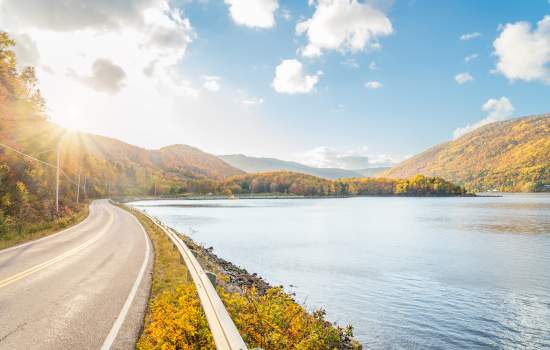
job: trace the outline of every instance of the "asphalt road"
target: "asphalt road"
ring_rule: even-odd
[[[150,288],[153,255],[151,245],[145,233],[135,217],[105,200],[98,200],[91,204],[89,217],[81,223],[63,232],[35,241],[0,251],[0,349],[133,349],[141,328]]]

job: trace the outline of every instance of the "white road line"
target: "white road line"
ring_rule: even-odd
[[[144,260],[142,264],[141,268],[129,294],[126,300],[109,333],[105,339],[102,346],[101,345],[101,350],[109,350],[114,342],[119,331],[121,327],[124,322],[128,312],[134,299],[140,284],[142,280],[146,270],[150,255],[150,246],[149,239],[145,230],[141,224],[133,214],[128,214],[136,221],[141,229],[145,239],[146,243],[146,248]]]
[[[75,254],[89,246],[101,238],[109,229],[105,228],[101,232],[101,233],[89,239],[80,245],[46,261],[25,270],[21,272],[4,279],[5,280],[0,280],[0,288],[2,288],[26,277],[42,270],[62,260]],[[113,216],[111,215],[109,220],[109,224],[105,227],[109,227],[113,221]]]

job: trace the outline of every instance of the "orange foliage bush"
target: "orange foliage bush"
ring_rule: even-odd
[[[160,349],[167,350],[215,349],[210,331],[195,288],[193,284],[186,284],[179,287],[175,292],[171,291],[164,292],[154,299],[150,304],[150,322],[144,331],[136,347],[140,350]]]

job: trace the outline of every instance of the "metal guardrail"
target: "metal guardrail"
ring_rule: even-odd
[[[143,214],[164,231],[177,248],[182,256],[194,282],[197,290],[202,307],[204,311],[217,349],[220,350],[247,350],[247,347],[210,280],[191,251],[172,229],[163,224],[155,218],[140,210],[133,208]]]

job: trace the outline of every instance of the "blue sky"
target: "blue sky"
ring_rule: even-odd
[[[95,91],[94,96],[106,106],[92,117],[74,107],[78,126],[83,129],[120,138],[147,147],[158,147],[170,143],[187,143],[217,154],[238,153],[298,160],[314,165],[332,166],[335,158],[350,156],[370,157],[372,165],[385,159],[398,160],[444,141],[451,140],[456,129],[470,125],[466,132],[484,120],[491,121],[550,111],[550,79],[547,71],[550,59],[550,25],[537,31],[537,23],[550,14],[550,5],[547,0],[517,1],[441,1],[431,0],[383,1],[332,0],[347,5],[367,6],[391,23],[391,33],[375,32],[364,43],[366,47],[352,50],[345,43],[333,49],[324,48],[319,55],[309,56],[300,51],[312,41],[307,34],[297,34],[297,24],[314,17],[322,2],[261,0],[254,0],[268,5],[276,3],[272,25],[253,25],[240,23],[230,11],[232,1],[188,1],[162,2],[189,24],[184,30],[189,39],[180,45],[179,56],[164,67],[172,74],[182,77],[176,89],[187,86],[196,99],[188,103],[178,96],[172,101],[160,99],[151,101],[151,111],[158,110],[158,120],[162,125],[150,126],[151,113],[140,115],[141,108],[135,106],[137,93],[130,71],[117,56],[108,57],[113,64],[121,67],[126,74],[120,92],[110,95]],[[299,92],[278,92],[274,84],[276,69],[284,60],[296,60],[302,64],[302,78],[308,75],[317,82]],[[40,40],[47,41],[53,29],[15,21],[6,27],[17,35],[28,33],[40,50]],[[92,25],[85,28],[55,29],[55,36],[64,31],[76,37],[94,29]],[[85,73],[65,63],[63,70],[73,69],[80,83],[90,81],[95,73]],[[102,113],[123,121],[107,128],[104,121],[95,116]],[[0,14],[18,10],[9,0],[0,0]],[[63,123],[63,118],[54,114],[68,115],[67,109],[52,107],[52,119]],[[519,63],[514,51],[521,55],[539,57],[538,62]],[[128,129],[128,120],[123,117],[125,106],[132,114],[134,127]],[[496,52],[495,41],[502,36],[502,52]],[[56,70],[52,59],[42,70]],[[465,81],[460,85],[454,77],[462,73]],[[476,33],[470,40],[461,40],[461,35]],[[365,86],[375,81],[379,88],[371,90]],[[519,21],[529,23],[530,28],[515,26]],[[53,106],[61,105],[52,91]],[[498,70],[497,63],[503,61],[507,67]],[[44,72],[41,80],[55,79]],[[539,44],[531,53],[530,41]],[[88,101],[93,94],[82,90]],[[121,33],[120,26],[109,31]],[[97,58],[87,51],[91,62]],[[212,82],[209,89],[201,83]],[[108,2],[100,1],[100,5],[108,7]],[[98,51],[98,57],[108,55]],[[124,25],[132,26],[125,18]]]

